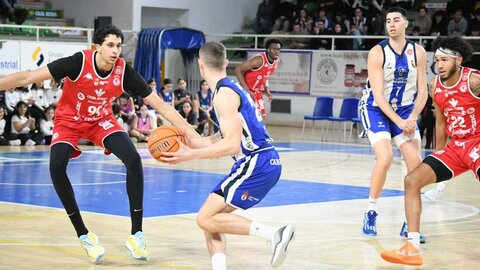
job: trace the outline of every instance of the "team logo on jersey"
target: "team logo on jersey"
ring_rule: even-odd
[[[118,75],[122,74],[122,67],[118,66],[115,68],[115,69],[114,73]]]
[[[246,190],[245,193],[244,191],[241,197],[241,200],[244,201],[248,198],[249,194]]]
[[[78,99],[80,100],[84,100],[85,99],[85,95],[84,94],[80,92],[80,93],[77,94]]]
[[[96,89],[94,92],[96,93],[98,97],[101,97],[104,93],[105,95],[105,91],[102,89]]]
[[[258,80],[262,79],[263,76],[262,75],[258,75],[257,77],[257,81]]]
[[[317,66],[316,71],[317,79],[322,83],[328,85],[330,84],[336,79],[338,71],[337,65],[333,59],[331,58],[323,58],[319,63]]]
[[[470,115],[475,113],[475,108],[471,107],[467,109],[467,114],[469,114]]]
[[[472,158],[473,162],[475,162],[480,158],[479,149],[480,148],[474,147],[469,154],[470,158]]]
[[[464,93],[467,91],[467,86],[465,82],[460,86],[460,90],[463,94]]]
[[[116,78],[113,79],[113,82],[114,86],[119,86],[120,84],[120,79],[116,77]]]
[[[88,73],[83,77],[89,80],[93,80],[93,77],[91,73]]]
[[[441,93],[442,91],[442,89],[438,87],[435,89],[435,94]]]
[[[468,79],[468,74],[463,74],[462,76],[462,80],[465,81],[469,80]]]
[[[58,132],[55,132],[52,137],[52,140],[54,140],[58,138],[59,136]]]
[[[406,55],[412,55],[413,54],[413,50],[412,49],[408,49],[406,53],[408,54]]]
[[[458,103],[458,100],[453,98],[448,101],[448,102],[452,107],[456,107]]]

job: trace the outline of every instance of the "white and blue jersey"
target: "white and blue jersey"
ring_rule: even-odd
[[[161,91],[160,92],[160,93],[164,102],[167,103],[172,103],[173,97],[173,92],[171,91],[168,92],[168,94],[165,94],[163,90]]]
[[[415,101],[417,94],[417,63],[415,45],[412,41],[407,40],[406,44],[401,54],[397,54],[390,45],[388,38],[377,45],[381,46],[383,52],[384,94],[386,100],[401,119],[407,119],[413,111]],[[366,88],[363,91],[363,96],[360,105],[360,111],[362,123],[364,128],[367,132],[369,139],[372,145],[382,139],[394,139],[395,143],[399,146],[404,142],[413,138],[403,136],[403,131],[385,115],[374,100],[373,91],[367,78]],[[413,139],[421,139],[417,130],[414,135]]]
[[[267,132],[261,116],[249,94],[235,80],[224,78],[217,83],[213,96],[214,109],[215,111],[215,96],[222,87],[230,88],[238,94],[240,98],[240,104],[238,112],[243,124],[241,147],[242,157],[237,156],[233,157],[235,161],[231,172],[211,191],[224,197],[227,204],[237,208],[247,209],[253,206],[262,200],[272,187],[276,184],[280,177],[282,168],[278,154],[271,143],[272,141]]]
[[[417,61],[416,56],[415,43],[408,40],[401,54],[397,54],[390,45],[388,39],[387,39],[377,44],[381,46],[383,53],[384,90],[384,94],[387,101],[394,109],[401,107],[412,105],[414,103],[417,93]],[[364,90],[364,98],[367,106],[379,106],[374,102],[373,92],[367,79],[366,87]]]

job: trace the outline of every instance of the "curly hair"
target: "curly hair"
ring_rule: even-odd
[[[269,48],[271,44],[279,44],[281,48],[282,46],[283,48],[283,44],[280,40],[272,38],[270,39],[268,39],[265,44],[265,49],[268,49]]]
[[[106,37],[109,35],[114,35],[120,38],[122,43],[123,43],[124,40],[124,36],[120,29],[113,25],[109,25],[98,29],[94,32],[93,41],[94,44],[99,44],[100,46],[104,42]]]
[[[443,37],[439,37],[434,41],[432,45],[432,50],[435,52],[439,47],[443,48],[458,52],[462,57],[463,58],[463,62],[469,61],[471,58],[473,54],[473,48],[471,44],[460,36],[452,35],[451,36]]]

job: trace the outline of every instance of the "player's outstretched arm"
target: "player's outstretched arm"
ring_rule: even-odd
[[[35,82],[47,80],[52,78],[52,76],[48,68],[49,67],[43,67],[33,71],[22,71],[10,74],[1,78],[0,79],[0,91],[4,91],[8,89],[30,84]]]
[[[215,98],[216,103],[215,104],[220,122],[220,127],[222,131],[223,138],[215,143],[203,148],[195,149],[190,148],[182,144],[180,148],[177,152],[163,152],[160,161],[173,164],[194,159],[208,159],[231,155],[237,154],[240,150],[240,144],[242,136],[242,122],[237,110],[240,105],[239,95],[229,88],[222,87]]]
[[[151,93],[143,99],[158,112],[162,115],[171,123],[178,128],[187,135],[187,137],[194,139],[196,138],[200,138],[200,136],[191,125],[188,124],[175,109],[171,105],[166,103],[154,92]]]
[[[417,54],[417,96],[414,104],[414,108],[409,118],[417,120],[417,119],[424,107],[426,103],[428,96],[427,82],[426,59],[426,53],[423,47],[415,43],[415,47]]]

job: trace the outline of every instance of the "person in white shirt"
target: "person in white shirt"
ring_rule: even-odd
[[[53,79],[50,81],[50,85],[51,89],[47,90],[46,93],[47,101],[50,106],[52,106],[56,107],[57,104],[63,92],[61,85],[61,82],[60,82]]]
[[[13,113],[15,107],[20,100],[20,93],[14,89],[12,88],[13,89],[8,89],[5,93],[5,99],[6,107],[8,111],[9,114]]]
[[[19,101],[16,106],[11,120],[11,139],[20,139],[22,144],[22,145],[31,146],[35,145],[36,143],[32,138],[32,133],[35,129],[35,119],[30,116],[27,109],[28,105],[23,101]]]
[[[43,117],[40,121],[40,130],[43,135],[44,135],[45,145],[50,145],[52,139],[54,123],[53,118],[54,120],[54,113],[55,111],[53,107],[47,107],[44,111],[45,120]]]
[[[6,109],[5,109],[2,107],[0,107],[0,145],[20,145],[21,143],[21,141],[17,139],[18,140],[13,140],[9,141],[8,138],[8,134],[5,134],[5,130],[6,122],[5,117]]]

